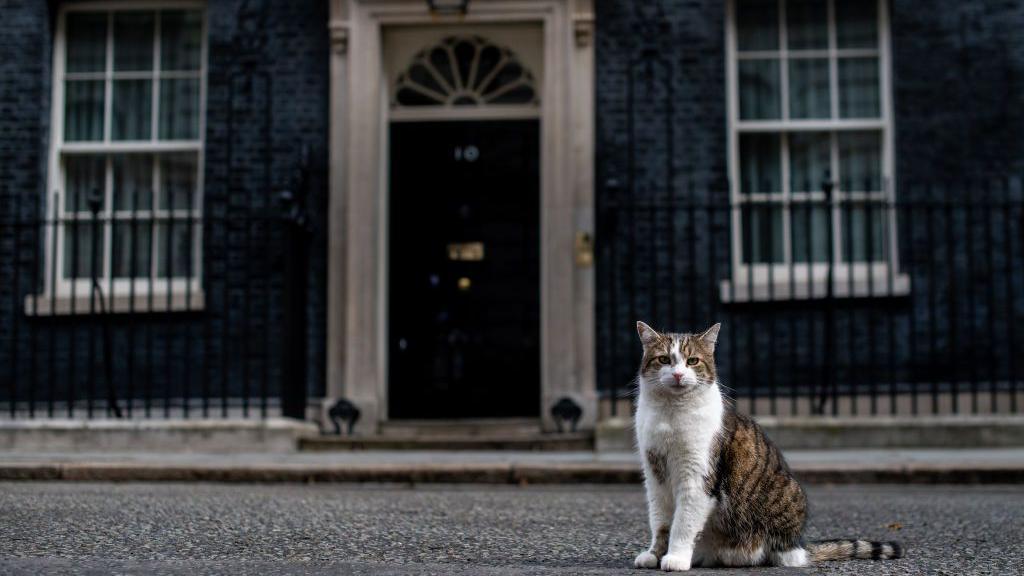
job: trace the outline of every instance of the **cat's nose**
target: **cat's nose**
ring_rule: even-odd
[[[678,384],[679,383],[680,383],[684,375],[682,372],[673,372],[673,376]]]

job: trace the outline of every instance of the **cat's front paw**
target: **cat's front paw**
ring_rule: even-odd
[[[688,571],[691,567],[691,559],[689,555],[679,555],[667,554],[661,558],[660,568],[665,571]]]
[[[637,556],[634,562],[635,567],[644,569],[657,568],[659,565],[659,561],[656,555],[649,551],[644,551]]]

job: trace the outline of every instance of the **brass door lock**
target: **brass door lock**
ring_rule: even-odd
[[[590,233],[582,231],[577,231],[575,238],[575,261],[577,266],[581,268],[588,268],[593,266],[594,256],[594,246],[593,237]]]

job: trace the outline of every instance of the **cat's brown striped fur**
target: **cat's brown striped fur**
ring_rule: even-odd
[[[793,477],[780,451],[751,418],[728,407],[723,416],[723,426],[712,452],[712,460],[715,464],[704,478],[705,491],[720,503],[727,498],[729,505],[719,507],[721,513],[714,515],[705,530],[716,533],[708,535],[731,547],[762,548],[768,551],[789,550],[799,545],[806,517],[807,501],[803,489]]]

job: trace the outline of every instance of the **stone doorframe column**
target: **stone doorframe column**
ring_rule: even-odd
[[[386,303],[385,267],[387,260],[384,209],[386,205],[386,105],[383,98],[382,28],[391,25],[411,25],[534,22],[543,25],[545,67],[541,106],[541,405],[539,409],[545,430],[556,428],[549,409],[561,398],[568,396],[583,407],[582,428],[592,428],[596,420],[594,273],[592,259],[577,258],[581,238],[594,238],[594,61],[592,0],[492,0],[471,2],[466,16],[430,15],[425,0],[330,0],[330,158],[328,230],[327,406],[340,397],[351,401],[362,411],[356,433],[375,434],[387,416]]]

